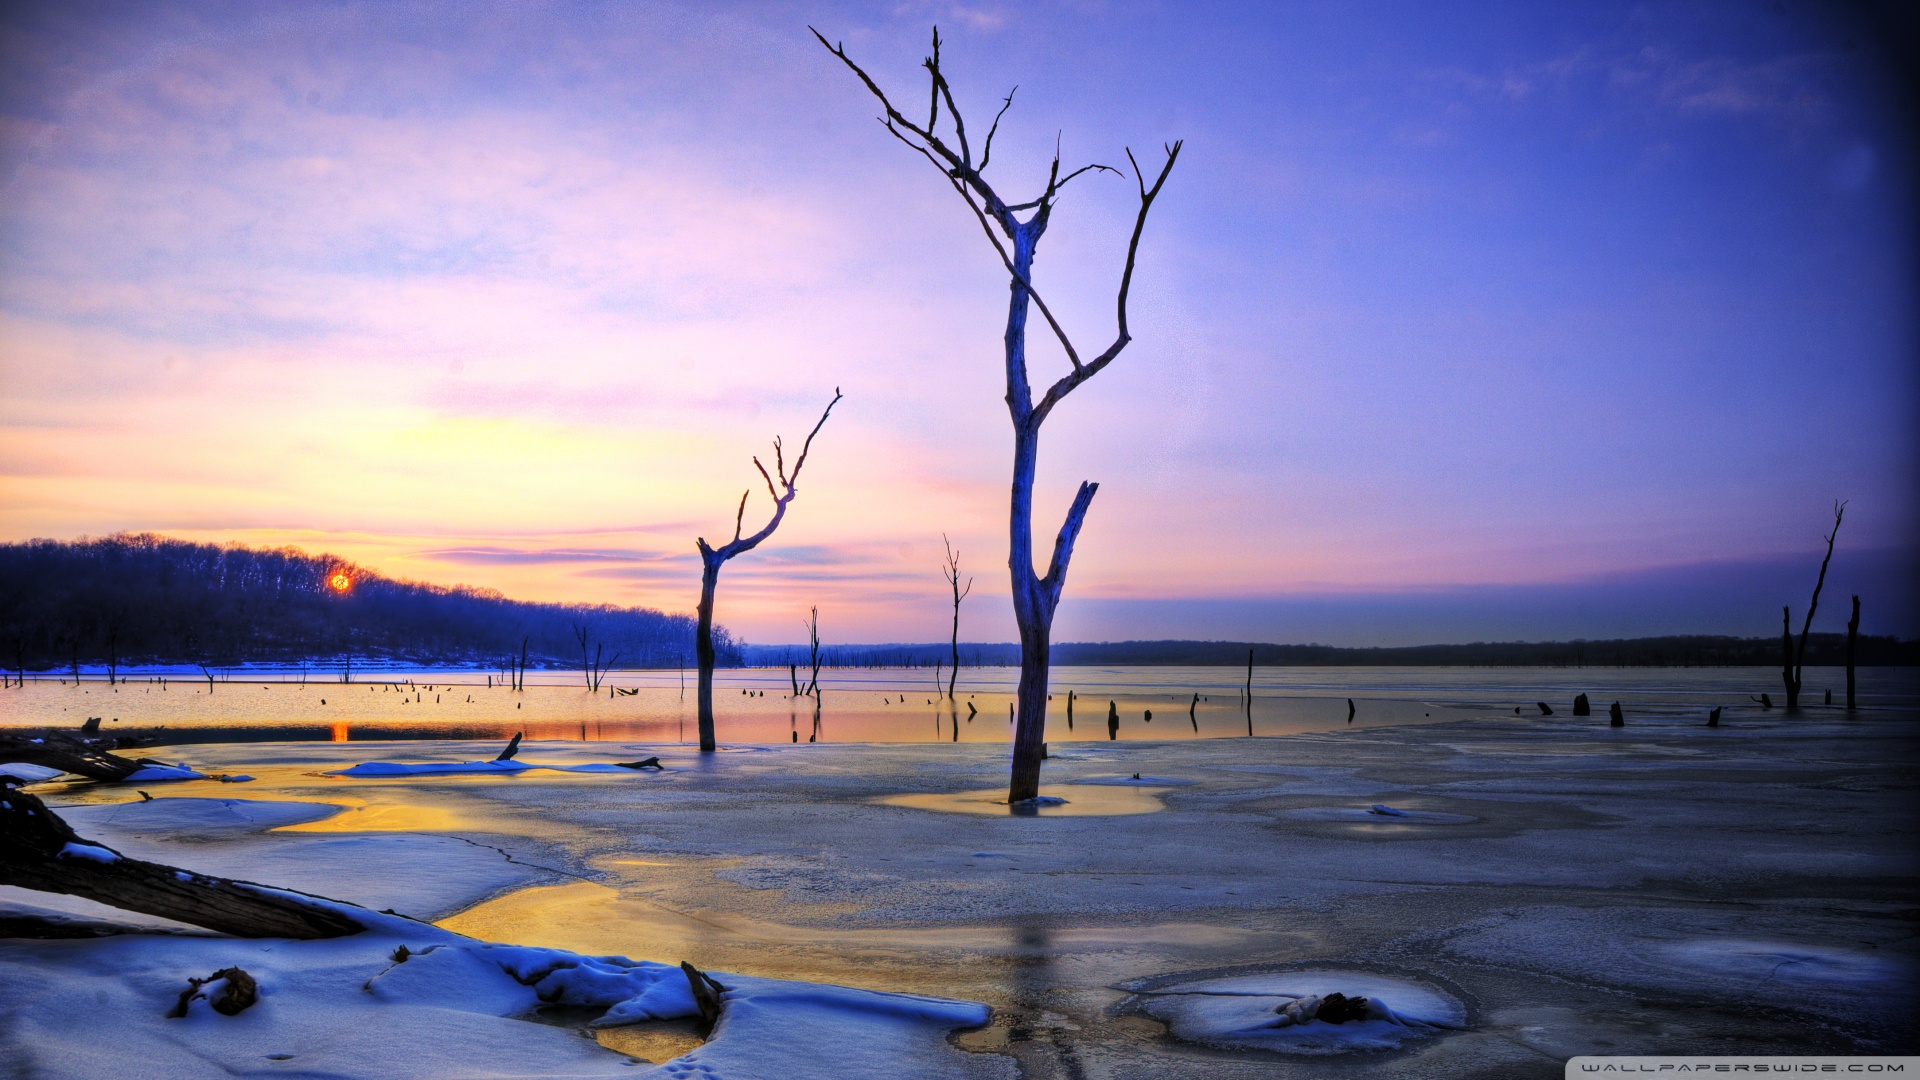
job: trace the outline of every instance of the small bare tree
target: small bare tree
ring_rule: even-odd
[[[1796,650],[1790,626],[1790,607],[1783,607],[1783,682],[1786,695],[1786,709],[1796,712],[1802,687],[1802,664],[1810,630],[1833,551],[1835,540],[1843,518],[1845,502],[1835,502],[1833,527],[1826,539],[1826,549],[1803,625]]]
[[[604,643],[592,641],[592,652],[589,656],[588,648],[591,637],[591,627],[585,622],[574,622],[571,628],[582,650],[583,675],[588,691],[596,693],[608,671],[616,665],[621,653],[616,652],[603,663]]]
[[[1008,204],[984,178],[999,120],[1012,102],[1010,91],[990,127],[976,162],[965,127],[940,63],[940,38],[935,28],[931,55],[922,63],[930,78],[928,113],[923,124],[907,118],[863,69],[815,30],[816,39],[851,70],[882,105],[885,130],[934,166],[972,211],[1009,274],[1011,295],[1004,339],[1007,402],[1014,430],[1014,463],[1009,525],[1012,598],[1022,646],[1017,718],[1008,800],[1017,803],[1037,797],[1044,741],[1051,625],[1063,588],[1073,548],[1098,484],[1083,481],[1058,533],[1046,575],[1036,574],[1033,563],[1032,496],[1041,424],[1059,402],[1115,359],[1130,341],[1126,302],[1146,217],[1179,155],[1182,142],[1169,144],[1155,183],[1149,187],[1130,149],[1126,151],[1139,191],[1139,205],[1117,294],[1117,332],[1109,346],[1085,361],[1034,286],[1031,272],[1036,249],[1064,186],[1087,171],[1121,173],[1105,165],[1089,164],[1062,174],[1057,146],[1044,190],[1036,199]],[[1035,401],[1027,373],[1026,331],[1030,306],[1039,310],[1072,366]],[[940,133],[944,106],[952,142]],[[1031,211],[1024,221],[1016,214]]]
[[[774,533],[797,492],[797,482],[813,440],[842,396],[837,387],[835,395],[806,439],[790,476],[785,470],[781,439],[775,438],[776,471],[780,480],[779,488],[756,456],[753,461],[766,483],[774,504],[773,512],[768,522],[754,534],[742,537],[744,510],[752,489],[744,492],[736,514],[736,529],[733,539],[717,548],[713,547],[702,537],[696,540],[703,567],[696,636],[698,726],[701,752],[710,753],[716,750],[712,696],[715,649],[713,639],[713,607],[719,572],[725,562],[754,548]]]
[[[810,683],[803,693],[814,696],[817,700],[819,695],[818,678],[821,665],[820,640],[818,630],[818,611],[816,605],[810,608],[810,616],[805,625],[809,635],[809,659],[811,668]]]
[[[969,593],[974,579],[969,576],[965,588],[961,588],[958,555],[943,532],[943,543],[946,547],[946,558],[943,568],[943,575],[952,588],[953,611],[951,643],[951,655],[952,665],[946,690],[949,700],[953,699],[959,661],[957,644],[959,615],[961,602]]]

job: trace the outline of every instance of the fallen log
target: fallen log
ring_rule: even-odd
[[[226,879],[126,857],[107,847],[84,839],[38,798],[7,783],[0,786],[0,885],[78,896],[118,908],[166,918],[236,936],[308,939],[346,936],[366,929],[347,912],[353,905],[243,881]]]
[[[0,737],[0,760],[45,766],[92,779],[113,782],[122,782],[150,762],[132,760],[60,735],[51,734],[38,738]]]

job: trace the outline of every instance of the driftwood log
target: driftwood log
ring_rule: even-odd
[[[84,839],[36,797],[12,785],[0,784],[0,884],[77,896],[114,907],[162,917],[235,936],[310,939],[346,936],[366,929],[343,909],[352,905],[252,883],[221,878],[125,857],[105,846]]]
[[[121,782],[146,765],[155,762],[129,759],[61,734],[49,734],[37,738],[0,737],[0,761],[39,765],[90,778],[110,782]]]

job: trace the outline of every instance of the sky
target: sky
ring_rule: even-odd
[[[1044,551],[1080,480],[1099,481],[1053,639],[1240,638],[1344,644],[1777,631],[1781,604],[1805,605],[1836,499],[1848,504],[1818,629],[1840,628],[1847,591],[1863,592],[1863,629],[1915,635],[1916,488],[1912,103],[1869,16],[1809,3],[895,3],[801,4],[383,3],[8,4],[0,17],[0,541],[135,532],[332,552],[394,577],[487,587],[528,599],[693,609],[699,587],[695,536],[724,541],[743,490],[749,531],[771,510],[752,457],[800,440],[841,389],[777,535],[723,570],[717,618],[751,642],[794,642],[812,605],[828,641],[921,641],[947,636],[943,534],[976,582],[961,616],[965,639],[1012,640],[1006,561],[1011,439],[1000,353],[1007,292],[997,257],[943,178],[879,127],[874,100],[807,30],[840,42],[902,101],[923,102],[929,28],[940,25],[945,69],[975,131],[1016,85],[987,176],[1012,198],[1037,194],[1056,143],[1068,166],[1185,147],[1142,238],[1127,351],[1054,411],[1042,434],[1035,526]],[[1086,352],[1105,345],[1136,197],[1131,179],[1089,173],[1068,188],[1039,251],[1034,280]],[[1059,348],[1034,337],[1035,381],[1066,371]]]

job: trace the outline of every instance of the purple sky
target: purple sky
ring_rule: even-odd
[[[497,587],[518,597],[693,607],[696,534],[720,539],[773,434],[798,441],[837,386],[845,390],[780,534],[723,574],[719,618],[755,642],[794,641],[811,604],[835,641],[942,638],[941,532],[978,579],[962,633],[976,641],[1012,638],[1004,559],[1010,443],[998,354],[1006,281],[971,216],[927,165],[886,136],[865,93],[806,33],[816,24],[907,100],[934,21],[962,104],[978,124],[1017,82],[991,174],[1012,194],[1036,191],[1057,133],[1069,162],[1114,162],[1180,137],[1187,146],[1143,240],[1130,350],[1047,422],[1037,514],[1047,540],[1080,479],[1100,481],[1055,638],[1246,637],[1352,643],[1702,631],[1772,633],[1781,603],[1804,604],[1833,499],[1851,500],[1836,562],[1867,595],[1868,630],[1920,633],[1904,602],[1915,548],[1912,147],[1879,30],[1809,4],[654,4],[8,5],[0,35],[0,540],[138,530],[334,551],[396,576]],[[1111,298],[1131,213],[1131,180],[1076,180],[1042,246],[1036,280],[1084,343],[1111,335]],[[1057,351],[1035,341],[1037,380],[1065,368]],[[1824,604],[1820,627],[1838,628],[1845,599]]]

